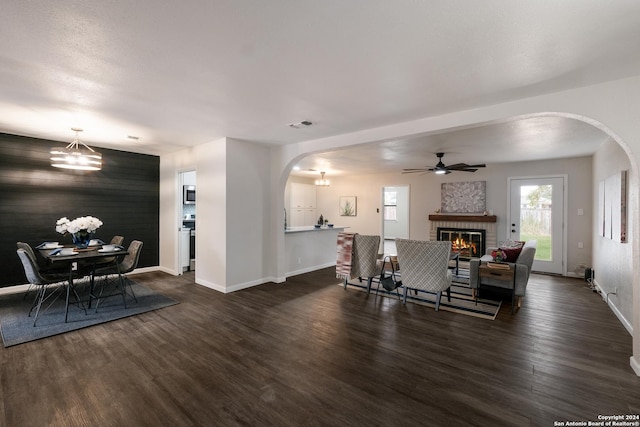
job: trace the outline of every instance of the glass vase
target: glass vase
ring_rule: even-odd
[[[85,249],[88,247],[91,240],[92,236],[93,233],[89,233],[85,231],[80,231],[82,232],[74,233],[72,235],[72,240],[74,245],[79,249]]]

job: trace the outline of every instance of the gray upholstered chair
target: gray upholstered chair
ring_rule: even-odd
[[[102,289],[98,299],[102,298],[105,282],[109,282],[109,276],[115,275],[119,275],[115,282],[115,286],[118,292],[112,292],[107,296],[117,295],[121,294],[126,309],[126,303],[127,285],[133,299],[137,302],[135,295],[132,290],[131,283],[126,274],[131,272],[137,267],[143,243],[137,240],[133,240],[128,247],[128,254],[123,257],[122,260],[115,262],[112,265],[96,268],[93,274],[92,281],[95,281],[95,278],[100,277],[104,278]],[[94,286],[92,282],[91,288],[93,292]],[[95,308],[98,309],[99,301]]]
[[[50,265],[47,264],[43,257],[38,258],[36,253],[31,246],[27,243],[21,242],[17,242],[17,248],[25,250],[29,255],[36,263],[40,272],[47,274],[68,274],[68,270],[66,267],[62,267]]]
[[[378,257],[378,253],[380,242],[380,236],[374,235],[366,235],[356,234],[354,237],[352,255],[351,278],[367,279],[367,293],[369,293],[371,288],[372,279],[380,273],[377,263]],[[346,289],[349,280],[344,279],[344,288]]]
[[[396,244],[401,280],[404,288],[403,297],[403,303],[406,303],[408,289],[436,294],[435,311],[439,309],[442,291],[449,290],[452,280],[452,273],[449,267],[449,260],[451,249],[451,241],[423,241],[403,239],[396,239]]]
[[[102,267],[111,264],[115,261],[115,257],[108,257],[97,260],[88,265],[87,265],[89,269],[93,270],[93,269]],[[122,246],[124,241],[124,237],[119,235],[114,235],[109,244],[114,245]],[[88,272],[92,274],[92,271]]]
[[[524,245],[518,257],[515,262],[506,263],[513,272],[514,276],[513,283],[496,278],[486,277],[481,277],[479,267],[493,259],[489,253],[496,248],[488,248],[485,255],[481,258],[472,258],[469,265],[470,287],[474,291],[476,299],[478,298],[481,285],[491,286],[508,289],[512,289],[512,313],[517,305],[518,309],[521,305],[522,299],[525,295],[528,282],[537,247],[537,240],[529,240]]]
[[[45,262],[41,262],[42,257],[39,259],[37,255],[33,249],[28,243],[22,242],[17,242],[17,249],[23,249],[29,256],[33,261],[37,267],[39,272],[44,274],[51,275],[62,275],[63,278],[68,275],[68,268],[56,266],[49,265]],[[24,298],[26,298],[31,291],[35,289],[35,285],[30,283],[29,287],[25,293]],[[38,296],[37,292],[35,296]]]
[[[114,236],[113,236],[110,242],[110,244],[115,245],[122,245],[124,241],[124,237],[122,236],[116,235]]]
[[[53,293],[47,293],[47,288],[51,285],[59,283],[63,283],[68,279],[68,275],[61,274],[49,275],[41,273],[36,261],[29,251],[21,248],[17,249],[17,254],[23,265],[25,275],[30,285],[37,289],[36,297],[29,311],[28,315],[30,316],[35,307],[35,316],[33,326],[35,327],[42,304],[51,297]]]

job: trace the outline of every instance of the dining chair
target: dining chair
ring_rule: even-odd
[[[449,293],[452,280],[452,273],[449,268],[449,260],[451,249],[451,241],[424,241],[404,239],[396,239],[396,244],[402,282],[404,288],[403,303],[406,303],[408,289],[436,294],[435,311],[439,309],[442,291],[447,290]]]
[[[111,264],[115,262],[115,257],[107,257],[99,260],[91,264],[90,268],[92,269],[103,267]],[[124,241],[124,237],[119,235],[114,235],[109,244],[122,246]]]
[[[103,277],[103,285],[100,293],[98,299],[102,298],[105,284],[109,282],[109,276],[118,275],[115,287],[119,292],[111,292],[107,297],[115,295],[122,294],[123,299],[123,303],[126,309],[126,304],[127,284],[131,295],[137,303],[137,299],[131,285],[131,282],[126,275],[135,269],[137,266],[143,244],[143,242],[138,240],[133,240],[128,247],[128,254],[123,257],[120,261],[117,261],[111,265],[98,268],[93,272],[93,279],[99,277]],[[97,312],[99,301],[96,305]]]
[[[49,285],[58,284],[62,284],[68,281],[68,274],[45,274],[40,272],[36,261],[26,249],[18,248],[17,254],[22,263],[26,277],[30,284],[37,289],[37,295],[29,311],[28,316],[30,316],[34,309],[36,310],[33,326],[35,327],[42,304],[54,295],[54,292],[50,292],[47,296],[47,290]]]
[[[23,249],[30,257],[34,262],[39,272],[47,274],[54,274],[67,275],[69,270],[54,266],[48,265],[44,262],[39,262],[38,257],[32,247],[28,243],[22,242],[17,242],[17,249]],[[23,299],[25,299],[29,293],[35,289],[34,285],[30,283],[28,288],[24,295]]]
[[[116,236],[113,236],[110,242],[110,244],[115,245],[122,245],[124,241],[124,237],[119,235],[114,235]]]

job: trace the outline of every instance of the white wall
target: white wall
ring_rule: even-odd
[[[160,211],[160,267],[173,275],[178,273],[177,242],[182,192],[178,180],[178,173],[187,170],[196,170],[197,201],[196,234],[196,283],[224,292],[229,292],[269,281],[275,260],[268,251],[271,236],[270,161],[270,148],[229,138],[224,138],[161,157]]]
[[[227,193],[227,172],[226,168],[227,146],[227,139],[224,138],[197,146],[193,152],[196,168],[197,205],[196,228],[196,263],[195,282],[224,292],[227,285],[227,273],[228,265],[227,260],[230,255],[227,251],[226,243],[228,238],[226,207]]]
[[[599,183],[612,175],[617,174],[624,170],[630,170],[629,158],[615,141],[608,141],[601,147],[593,157],[593,203],[592,209],[595,213],[592,223],[592,235],[594,236],[592,269],[594,269],[596,284],[602,289],[603,293],[617,292],[608,296],[608,301],[627,329],[631,329],[631,323],[633,312],[633,268],[631,260],[633,256],[631,243],[623,243],[600,236],[598,230],[598,214],[597,216]],[[634,230],[629,230],[628,235],[631,236],[635,235]],[[633,228],[634,224],[628,222],[628,226]]]
[[[244,288],[269,281],[274,260],[269,251],[269,244],[272,232],[271,228],[270,168],[270,147],[228,138],[226,148],[226,175],[227,185],[226,201],[221,202],[226,208],[226,249],[227,261],[226,292]],[[199,208],[198,219],[201,212]]]

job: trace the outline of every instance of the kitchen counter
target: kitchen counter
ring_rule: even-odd
[[[313,226],[301,226],[297,227],[289,227],[285,229],[285,233],[307,232],[308,231],[324,231],[337,230],[341,231],[348,227],[344,226],[324,227],[316,228]]]
[[[325,227],[316,229],[312,226],[295,227],[287,228],[284,233],[285,243],[285,277],[292,276],[328,267],[335,266],[337,257],[337,236],[341,232],[350,227],[340,226],[335,226],[331,228]]]

